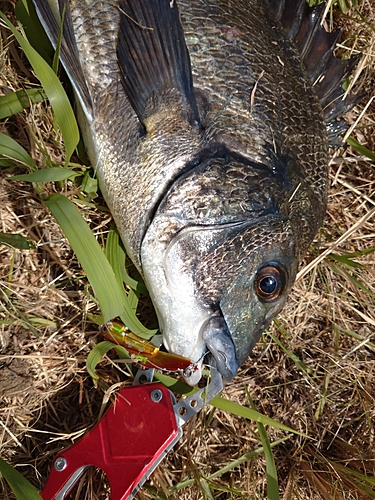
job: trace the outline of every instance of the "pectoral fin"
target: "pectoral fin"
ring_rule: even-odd
[[[181,102],[186,120],[195,127],[199,126],[199,118],[193,85],[189,53],[185,41],[183,29],[180,21],[178,9],[175,2],[168,0],[123,0],[119,2],[120,10],[120,27],[118,41],[118,60],[121,72],[123,87],[139,119],[143,124],[145,118],[153,112],[153,102],[160,107],[159,96],[173,89],[177,90],[181,97]]]

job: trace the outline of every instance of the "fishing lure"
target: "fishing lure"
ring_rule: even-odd
[[[119,321],[111,321],[104,324],[100,327],[100,332],[105,339],[109,341],[125,347],[128,352],[132,355],[132,359],[136,362],[147,368],[155,368],[166,371],[177,372],[181,372],[183,376],[187,376],[196,370],[196,366],[190,359],[174,354],[162,351],[150,342],[140,337],[129,330],[124,324]]]

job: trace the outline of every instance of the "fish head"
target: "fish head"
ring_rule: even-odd
[[[288,219],[281,216],[267,215],[256,220],[233,224],[226,224],[222,227],[183,227],[167,246],[161,243],[161,234],[168,235],[167,220],[159,229],[159,237],[154,238],[149,234],[144,243],[143,259],[146,279],[159,319],[165,345],[169,351],[190,358],[198,368],[186,381],[192,385],[198,382],[201,376],[201,367],[205,354],[211,353],[222,376],[229,381],[235,376],[239,367],[246,359],[263,332],[283,307],[295,279],[298,263],[296,248],[296,236]]]
[[[245,361],[261,335],[284,306],[295,279],[298,265],[295,249],[295,242],[292,232],[284,231],[288,225],[283,221],[279,221],[279,230],[272,234],[265,229],[264,233],[267,241],[257,245],[252,236],[245,231],[243,244],[252,248],[255,242],[255,248],[250,250],[247,256],[238,260],[237,270],[230,273],[227,283],[220,292],[219,307],[228,329],[230,331],[239,366]],[[281,233],[285,238],[280,239]]]
[[[212,308],[217,308],[217,313],[222,319],[222,333],[216,332],[215,343],[207,330],[203,332],[203,340],[216,359],[220,348],[218,339],[227,338],[229,332],[232,343],[232,350],[228,348],[225,354],[229,368],[231,359],[235,357],[239,366],[245,361],[264,330],[269,326],[272,320],[282,309],[294,282],[298,266],[298,254],[296,250],[297,235],[289,220],[283,217],[273,216],[261,217],[258,221],[236,227],[201,260],[196,269],[196,283],[200,298],[211,304]],[[225,363],[217,362],[219,370]]]

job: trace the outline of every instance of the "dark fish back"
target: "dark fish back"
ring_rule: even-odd
[[[322,108],[300,56],[293,42],[289,40],[282,25],[270,15],[267,2],[220,2],[205,0],[196,0],[192,2],[179,2],[186,40],[190,53],[195,88],[202,91],[208,99],[203,120],[207,124],[204,141],[210,144],[225,144],[228,149],[242,155],[248,160],[267,166],[274,174],[285,175],[285,165],[294,162],[300,178],[307,190],[301,190],[295,201],[300,206],[300,196],[308,197],[315,210],[316,216],[313,225],[311,220],[301,221],[301,238],[309,240],[323,219],[325,209],[327,174],[327,137]],[[301,240],[301,253],[307,246]],[[285,190],[286,197],[291,195]]]

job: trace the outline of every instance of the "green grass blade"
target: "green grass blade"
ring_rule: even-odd
[[[39,170],[30,174],[24,174],[12,176],[11,175],[10,179],[15,180],[20,180],[30,182],[56,182],[63,181],[69,179],[73,179],[84,174],[83,172],[79,172],[66,168],[55,167],[51,167],[45,169]]]
[[[247,453],[243,455],[218,471],[207,477],[208,480],[212,480],[230,471],[239,466],[245,462],[261,454],[265,451],[263,446],[253,451]],[[291,438],[291,433],[289,435],[279,439],[269,444],[271,449],[286,441]]]
[[[83,268],[94,291],[101,308],[105,322],[123,314],[124,308],[122,291],[116,279],[112,269],[104,253],[95,238],[89,227],[80,214],[78,210],[69,199],[59,194],[53,194],[44,202],[56,219],[62,230],[67,238]]]
[[[182,394],[188,396],[198,391],[198,389],[190,386],[181,380],[176,379],[170,376],[163,373],[155,372],[154,378],[162,383],[166,387],[175,393]]]
[[[336,470],[338,470],[349,477],[354,477],[366,483],[372,487],[375,487],[375,478],[373,477],[368,476],[348,467],[346,467],[339,463],[338,463],[333,466]],[[373,490],[373,494],[375,495],[375,493]]]
[[[115,226],[113,226],[109,232],[106,243],[106,255],[110,263],[121,286],[123,286],[123,282],[125,282],[124,277],[132,284],[127,294],[124,292],[130,308],[135,316],[137,308],[140,292],[138,292],[138,282],[127,275],[126,270],[126,253],[121,243],[120,238]],[[151,335],[146,337],[148,340],[153,334],[152,332]]]
[[[371,247],[362,250],[349,253],[350,254],[345,254],[348,258],[352,259],[358,257],[362,257],[366,255],[368,255],[375,252],[375,247]]]
[[[209,482],[229,472],[238,467],[249,460],[264,453],[264,447],[260,447],[250,452],[246,453],[237,459],[232,461],[227,465],[214,473],[210,475],[206,478]],[[191,486],[196,480],[192,478],[188,478],[183,480],[169,489],[170,492],[173,493],[181,489]],[[289,435],[275,441],[270,444],[271,449],[289,439],[290,439],[291,435]]]
[[[252,409],[218,396],[211,400],[209,404],[216,408],[232,413],[234,415],[267,425],[292,433],[306,437],[308,437],[298,431],[292,429]],[[174,392],[188,396],[199,390],[197,388],[193,388],[185,383],[170,376],[156,372],[155,375],[155,379],[159,380],[164,385],[173,392]]]
[[[279,489],[278,480],[275,462],[270,443],[266,430],[261,422],[257,422],[259,434],[264,450],[266,462],[267,481],[268,489],[267,500],[279,500]],[[253,410],[255,410],[255,406],[247,389],[246,388],[246,393],[250,404]]]
[[[2,459],[0,457],[0,472],[8,483],[13,492],[18,500],[42,500],[42,498],[39,494],[35,487],[30,484],[21,474]]]
[[[130,307],[134,313],[136,312],[139,300],[139,294],[134,291],[134,290],[130,288],[127,296],[128,298],[129,303]]]
[[[68,98],[58,78],[53,70],[24,37],[17,30],[4,14],[0,13],[0,15],[11,31],[24,52],[39,79],[52,107],[56,121],[61,131],[65,145],[66,155],[66,162],[69,161],[79,141],[79,132],[74,113]]]
[[[63,35],[63,26],[65,17],[66,9],[66,5],[64,5],[61,17],[59,33],[56,46],[56,50],[54,56],[52,66],[53,71],[57,74],[59,65],[60,55],[61,43]]]
[[[214,500],[214,498],[211,491],[210,492],[210,488],[206,480],[202,477],[199,480],[199,484],[201,491],[203,495],[203,499],[206,500]]]
[[[268,494],[267,496],[268,500],[279,500],[279,490],[277,473],[273,454],[271,449],[269,440],[266,431],[264,427],[261,423],[257,423],[258,428],[261,441],[264,449],[266,462],[267,479],[268,489]]]
[[[86,368],[89,374],[93,380],[99,380],[99,376],[96,372],[96,367],[106,353],[114,348],[121,359],[126,359],[130,357],[125,348],[107,341],[104,341],[99,343],[92,349],[87,358],[86,363]]]
[[[224,411],[230,412],[234,415],[252,420],[256,422],[265,425],[269,425],[276,428],[292,433],[297,434],[302,436],[303,434],[284,425],[250,408],[248,408],[237,403],[220,397],[216,397],[209,402],[213,406]]]
[[[0,232],[0,244],[4,244],[18,249],[23,250],[35,249],[36,247],[33,241],[19,234],[12,234]]]
[[[304,363],[301,360],[298,356],[284,346],[284,344],[275,336],[268,331],[266,332],[271,338],[288,356],[296,365],[299,369],[309,377],[315,377],[316,375],[313,370]],[[280,320],[274,318],[274,322],[281,334],[288,335]]]
[[[54,50],[40,22],[34,7],[32,0],[18,0],[15,9],[16,18],[22,25],[29,42],[46,61],[49,65],[52,63],[54,52]]]
[[[108,235],[106,245],[106,255],[112,267],[121,292],[122,299],[124,306],[124,312],[120,315],[121,319],[128,328],[138,335],[142,336],[143,338],[150,339],[158,330],[149,330],[140,322],[135,314],[134,305],[134,301],[130,302],[123,286],[122,281],[123,271],[125,268],[125,252],[121,244],[117,230],[112,229]],[[137,288],[137,281],[132,280],[132,281]]]
[[[358,152],[363,155],[367,157],[374,162],[375,162],[375,153],[370,150],[351,137],[350,137],[346,139],[346,142],[351,146]]]
[[[340,328],[340,327],[336,325],[336,329],[337,328],[339,332],[343,332],[343,333],[352,337],[364,344],[375,350],[375,343],[369,341],[368,338],[371,338],[371,336],[367,338],[365,338],[357,333],[353,331],[344,328]]]
[[[344,269],[339,267],[335,266],[327,259],[326,264],[329,268],[337,274],[344,277],[350,282],[357,288],[361,290],[365,293],[369,295],[370,297],[374,297],[374,294],[358,280],[352,275]]]
[[[247,495],[242,490],[234,488],[234,487],[225,486],[221,484],[210,481],[208,481],[206,477],[207,483],[212,491],[217,491],[225,493],[228,493],[227,498],[233,498],[234,496],[238,498],[248,499]]]
[[[30,155],[26,152],[24,148],[15,141],[8,136],[0,132],[0,166],[11,166],[15,161],[28,166],[33,170],[36,170],[36,166]]]
[[[0,120],[13,115],[29,107],[31,103],[35,104],[40,102],[46,99],[47,97],[42,88],[34,88],[30,89],[22,90],[16,92],[12,92],[0,97]]]
[[[120,261],[119,272],[114,274],[131,288],[136,291],[138,291],[144,295],[148,295],[148,292],[145,286],[141,283],[132,278],[127,274],[125,265],[126,261],[126,254],[121,242],[119,234],[115,226],[113,226],[109,231],[106,243],[106,254],[110,262],[113,258],[114,270],[117,265],[116,260]]]
[[[332,461],[328,461],[333,470],[344,476],[362,492],[370,498],[373,499],[375,498],[375,493],[374,489],[375,485],[375,481],[374,477],[369,476],[338,463]]]
[[[350,268],[358,268],[363,267],[363,265],[351,259],[354,259],[349,255],[340,255],[332,253],[327,257],[327,259],[336,261]]]
[[[90,172],[88,171],[87,171],[84,176],[81,183],[81,188],[84,193],[95,195],[92,197],[94,197],[98,190],[98,181],[96,178],[94,179],[90,176]]]

